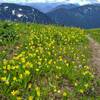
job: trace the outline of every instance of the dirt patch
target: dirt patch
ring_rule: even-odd
[[[92,56],[91,57],[91,65],[92,67],[95,71],[96,80],[98,81],[99,80],[100,82],[100,44],[98,43],[92,38],[88,36],[90,47]],[[96,86],[95,90],[96,88],[96,93],[99,97],[100,95],[100,86]]]

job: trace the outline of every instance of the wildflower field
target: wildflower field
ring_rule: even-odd
[[[68,28],[49,25],[26,24],[9,22],[0,22],[0,98],[4,99],[5,100],[87,100],[87,99],[91,100],[95,100],[94,85],[94,78],[93,70],[90,65],[89,62],[90,54],[88,46],[88,40],[86,36],[87,35],[84,31],[84,30],[76,28]]]

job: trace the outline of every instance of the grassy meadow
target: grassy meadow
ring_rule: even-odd
[[[0,98],[10,100],[96,100],[95,92],[94,87],[94,80],[95,78],[93,70],[90,65],[90,61],[89,60],[90,56],[89,45],[87,37],[87,33],[82,29],[76,28],[71,28],[61,27],[50,25],[45,25],[29,24],[1,21],[0,24]],[[100,41],[96,34],[99,34],[94,32],[93,37],[98,39]]]
[[[96,29],[92,29],[86,30],[90,35],[92,38],[95,38],[93,39],[100,43],[100,29],[98,28]]]

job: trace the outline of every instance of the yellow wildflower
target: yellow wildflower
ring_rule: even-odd
[[[49,57],[51,54],[51,52],[48,52]]]
[[[40,96],[40,88],[38,87],[35,88],[37,95],[38,96]]]
[[[38,72],[39,70],[37,67],[36,71]]]
[[[67,93],[65,92],[63,92],[63,96],[67,96]]]
[[[16,95],[19,94],[19,90],[14,90],[10,93],[14,96]]]
[[[2,68],[6,70],[6,66],[2,66],[4,67]]]
[[[1,77],[1,78],[2,81],[6,81],[8,79],[5,77]]]
[[[38,65],[41,65],[41,62],[38,62]]]
[[[62,61],[62,59],[63,61],[62,56],[59,56],[59,60]]]
[[[57,89],[55,87],[54,92],[57,92]]]
[[[22,100],[22,98],[20,97],[15,98],[18,100]]]
[[[61,93],[61,91],[59,90],[56,92]]]
[[[34,65],[30,62],[26,62],[25,66],[28,67],[32,68],[33,66]]]
[[[29,70],[25,70],[25,75],[30,75],[30,71]]]
[[[89,67],[90,66],[84,66],[84,69],[85,67],[88,71]]]
[[[33,100],[33,96],[29,96],[28,99],[29,100]]]
[[[78,90],[81,92],[79,93],[82,93],[83,95],[84,91],[83,89]]]
[[[7,67],[7,70],[10,70],[11,68],[9,64]]]
[[[14,67],[17,69],[20,67],[17,65]]]
[[[87,84],[83,85],[87,88],[89,87],[89,84]]]
[[[29,90],[32,86],[32,84],[30,82],[28,85]]]
[[[7,72],[7,70],[4,70],[5,75]]]
[[[15,77],[13,77],[13,80],[16,81],[18,79]]]
[[[23,75],[21,74],[19,74],[19,78],[22,79],[23,77]]]
[[[5,58],[3,61],[4,66],[5,65],[7,65],[7,61],[8,62]]]
[[[12,66],[13,71],[15,68],[15,66]]]
[[[75,83],[75,87],[76,86],[79,84]]]
[[[5,84],[8,85],[9,85],[9,81],[6,81]]]
[[[21,62],[24,63],[25,63],[25,58],[21,58]]]
[[[49,60],[48,64],[51,64],[52,62],[52,60]]]

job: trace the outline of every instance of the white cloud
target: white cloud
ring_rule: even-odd
[[[74,3],[72,2],[76,3],[79,3],[81,5],[86,4],[97,3],[97,0],[68,0],[69,2],[70,3]],[[98,1],[99,3],[100,1],[100,0]]]
[[[84,4],[93,3],[98,3],[96,2],[100,3],[100,0],[4,0],[0,1],[1,2],[9,2],[13,3],[18,2],[59,2],[72,3],[78,3],[82,5]]]

